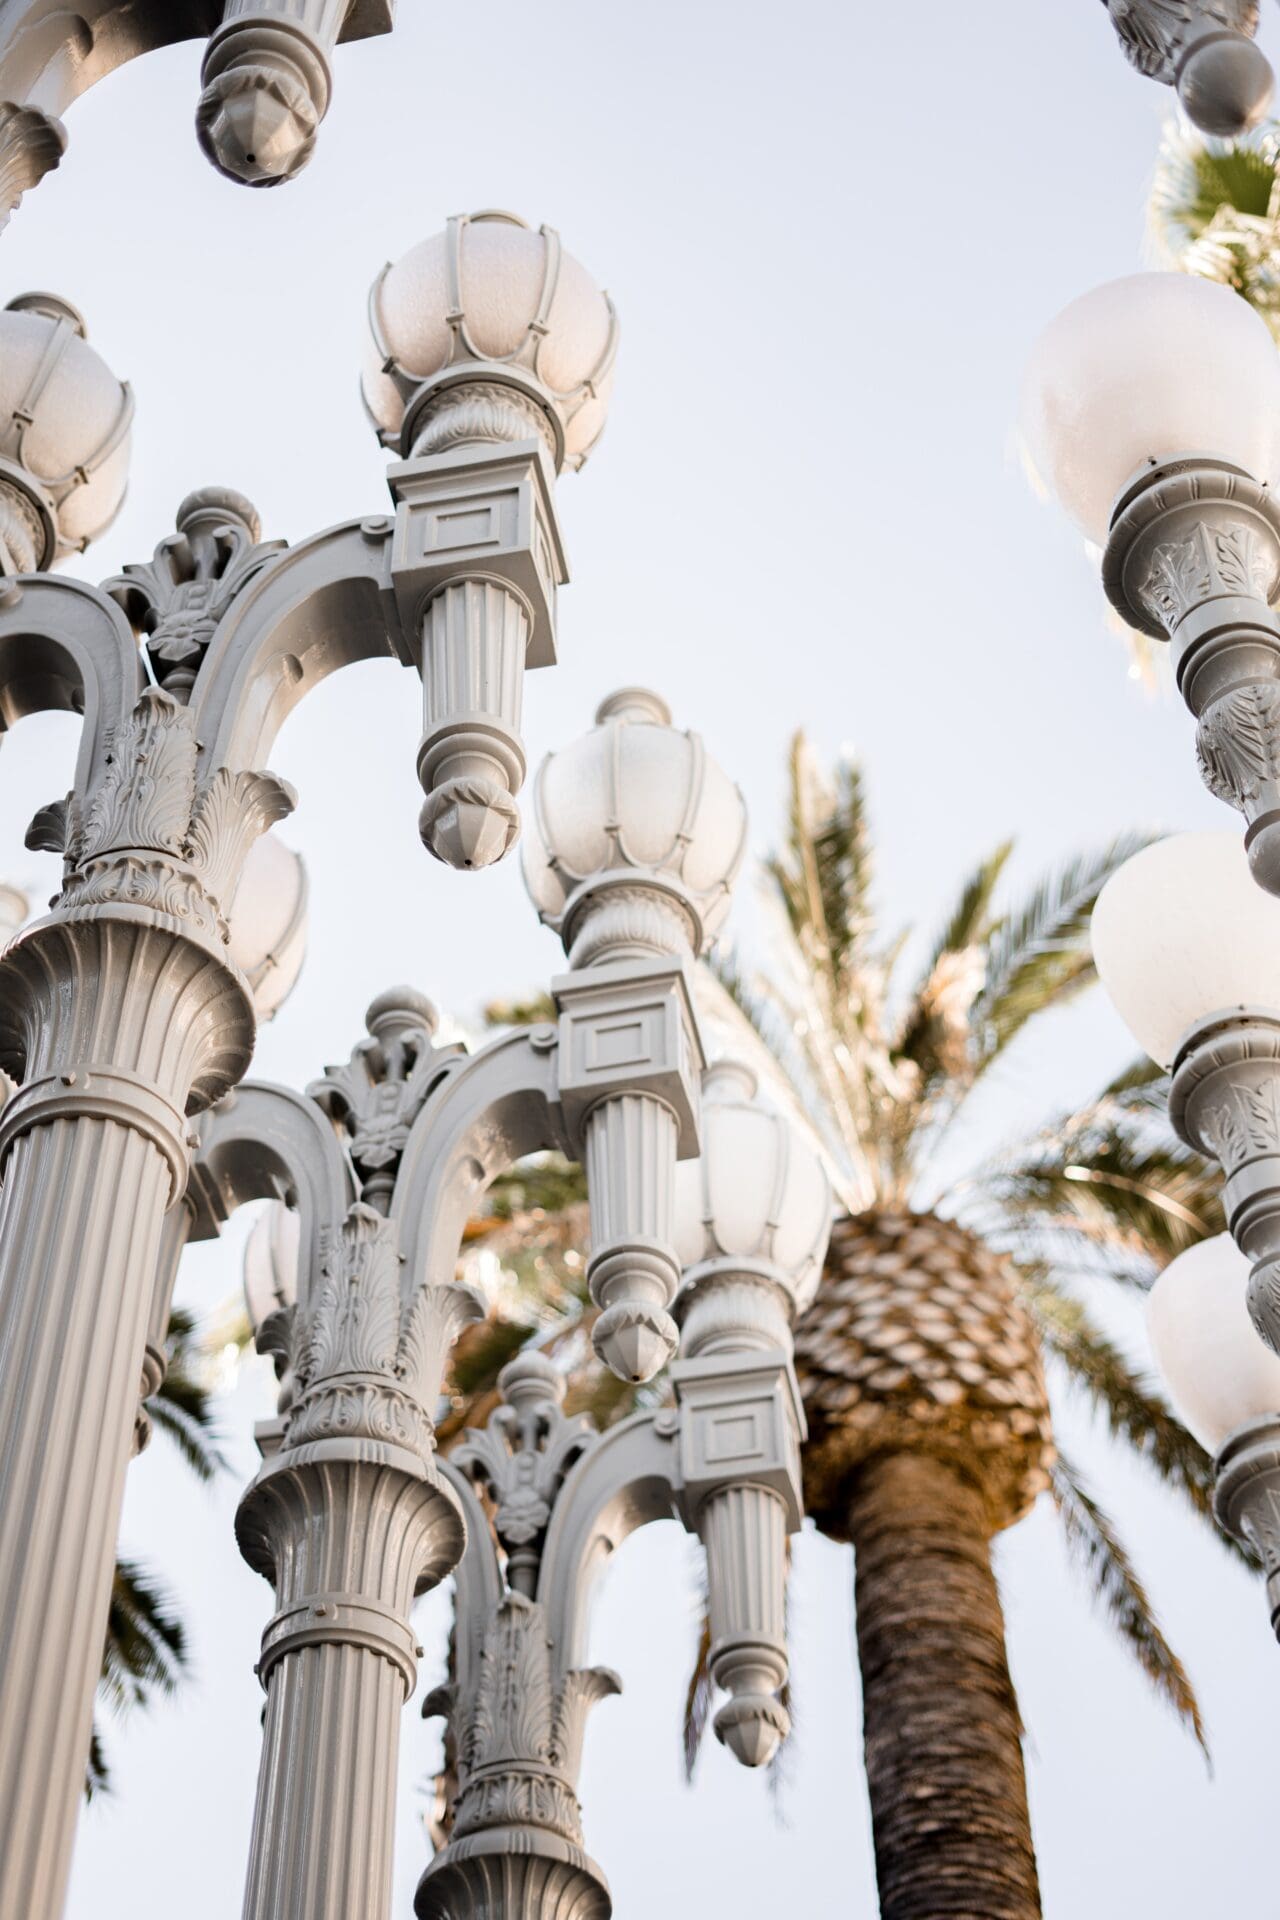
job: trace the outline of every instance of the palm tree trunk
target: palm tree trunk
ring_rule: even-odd
[[[916,1452],[870,1459],[858,1474],[848,1522],[856,1556],[857,1629],[864,1698],[864,1734],[882,1920],[940,1920],[943,1916],[982,1920],[1038,1920],[1041,1908],[1027,1803],[1019,1710],[1007,1663],[1001,1605],[990,1562],[990,1528],[981,1494],[943,1461]]]

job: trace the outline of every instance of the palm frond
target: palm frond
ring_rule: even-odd
[[[935,942],[929,961],[905,1009],[894,1048],[895,1058],[911,1062],[920,1075],[919,1104],[924,1107],[940,1083],[963,1083],[968,1075],[972,1045],[972,1016],[974,1001],[984,988],[985,962],[984,944],[990,931],[990,910],[993,893],[1013,848],[1009,840],[996,849],[965,882],[959,898]]]
[[[1084,1577],[1092,1594],[1159,1694],[1192,1733],[1209,1759],[1204,1723],[1189,1675],[1166,1639],[1146,1591],[1113,1526],[1070,1463],[1060,1454],[1052,1472],[1051,1490],[1072,1561]]]
[[[1028,1286],[1028,1301],[1047,1352],[1059,1360],[1082,1387],[1116,1439],[1123,1441],[1151,1466],[1164,1484],[1182,1496],[1222,1540],[1212,1516],[1213,1462],[1158,1395],[1136,1376],[1118,1347],[1093,1322],[1083,1305],[1046,1280]]]
[[[1127,859],[1152,841],[1149,834],[1123,834],[1099,852],[1082,855],[1040,881],[1022,905],[996,923],[986,944],[986,983],[974,1006],[979,1072],[996,1059],[1029,1020],[1053,1006],[1060,1005],[1095,978],[1088,930],[1093,907],[1104,884]]]
[[[692,1783],[709,1721],[714,1690],[710,1667],[711,1632],[709,1606],[704,1588],[694,1662],[687,1687],[682,1720],[682,1751],[686,1781]]]
[[[1052,1127],[1001,1162],[988,1163],[973,1184],[975,1199],[986,1204],[1028,1258],[1037,1232],[1070,1233],[1145,1262],[1148,1284],[1165,1264],[1195,1243],[1224,1230],[1218,1174],[1171,1136],[1147,1136],[1108,1117],[1096,1125],[1091,1114],[1083,1123],[1059,1132]],[[988,1232],[996,1226],[988,1215]]]
[[[213,1395],[202,1374],[208,1357],[194,1317],[183,1309],[172,1310],[166,1340],[166,1371],[160,1387],[144,1404],[153,1424],[176,1444],[182,1456],[201,1481],[207,1482],[229,1465],[219,1446]]]
[[[837,992],[866,935],[870,923],[871,849],[862,780],[857,764],[847,759],[838,762],[833,774],[824,772],[804,734],[794,735],[789,756],[788,832],[783,852],[766,863],[794,935],[811,964],[824,968]]]
[[[117,1714],[148,1704],[153,1695],[171,1695],[188,1665],[186,1637],[182,1622],[165,1592],[139,1563],[119,1558],[114,1572],[98,1697]],[[110,1772],[105,1743],[95,1721],[84,1786],[85,1798],[110,1791]]]

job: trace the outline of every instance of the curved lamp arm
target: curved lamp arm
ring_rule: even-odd
[[[544,1608],[556,1671],[563,1675],[584,1665],[588,1654],[590,1597],[595,1583],[610,1557],[633,1532],[654,1521],[677,1517],[678,1417],[672,1409],[656,1412],[640,1412],[606,1432],[570,1472],[557,1499],[542,1556],[537,1596]]]
[[[300,1215],[300,1293],[305,1300],[319,1283],[322,1262],[340,1239],[343,1219],[355,1195],[351,1174],[334,1130],[314,1102],[279,1085],[249,1082],[227,1096],[198,1121],[199,1146],[193,1164],[190,1187],[194,1213],[191,1241],[213,1238],[233,1212],[248,1202],[265,1198],[284,1200]]]
[[[490,1182],[524,1156],[544,1149],[564,1149],[566,1144],[558,1113],[556,1030],[543,1026],[503,1036],[475,1054],[463,1057],[431,1095],[414,1123],[400,1166],[390,1212],[400,1225],[404,1291],[410,1296],[423,1286],[451,1283],[466,1222]]]
[[[93,585],[70,579],[38,575],[16,579],[0,590],[0,722],[6,731],[20,719],[38,711],[71,711],[84,715],[75,784],[84,793],[101,780],[108,737],[127,722],[146,683],[138,646],[128,622],[115,602]]]
[[[368,519],[331,528],[281,552],[239,590],[213,635],[191,693],[191,703],[205,768],[254,771],[261,767],[282,724],[305,694],[334,672],[357,661],[391,655],[409,664],[396,607],[390,572],[391,520]]]

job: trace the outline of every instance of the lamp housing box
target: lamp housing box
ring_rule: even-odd
[[[488,576],[509,583],[526,599],[532,626],[524,665],[530,668],[554,665],[556,592],[570,577],[555,512],[552,468],[541,442],[531,440],[498,449],[475,445],[397,463],[388,470],[388,483],[397,508],[391,555],[391,575],[401,619],[408,634],[417,636],[426,605],[434,595],[454,582]]]
[[[679,1470],[686,1524],[693,1525],[698,1508],[712,1495],[732,1485],[762,1486],[778,1494],[786,1505],[789,1531],[798,1530],[802,1520],[800,1445],[806,1430],[798,1386],[791,1361],[782,1351],[758,1351],[678,1360],[669,1369],[679,1411]]]
[[[700,1151],[700,1077],[705,1063],[695,1015],[690,974],[686,961],[661,959],[604,963],[554,978],[551,992],[559,1013],[559,1097],[568,1138],[580,1143],[585,1115],[603,1098],[625,1094],[648,1094],[665,1102],[676,1114],[679,1129],[677,1159],[695,1159]]]

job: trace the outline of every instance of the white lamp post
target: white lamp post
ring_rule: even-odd
[[[1132,857],[1104,887],[1094,911],[1092,934],[1097,969],[1118,1011],[1141,1046],[1162,1066],[1173,1068],[1169,1110],[1173,1127],[1190,1147],[1221,1164],[1225,1177],[1223,1200],[1231,1232],[1252,1265],[1248,1298],[1253,1322],[1268,1345],[1280,1350],[1280,903],[1253,885],[1245,858],[1231,835],[1186,833],[1158,843]]]
[[[23,930],[0,957],[0,1056],[21,1083],[0,1114],[0,1455],[10,1463],[0,1494],[0,1920],[53,1920],[60,1909],[88,1745],[126,1466],[139,1436],[138,1393],[157,1377],[168,1284],[193,1210],[217,1218],[217,1183],[192,1194],[193,1121],[238,1082],[249,1064],[257,1018],[272,1011],[300,960],[302,895],[296,867],[269,849],[249,865],[255,843],[293,808],[295,796],[266,766],[277,731],[299,700],[331,672],[366,657],[425,664],[431,714],[452,743],[432,850],[466,867],[503,851],[484,838],[490,809],[449,783],[469,780],[493,733],[488,615],[494,605],[531,604],[557,573],[546,446],[525,417],[470,405],[492,364],[464,356],[445,397],[417,409],[444,437],[395,468],[396,518],[368,514],[290,546],[263,540],[252,504],[227,487],[193,492],[151,558],[100,587],[35,571],[106,524],[123,494],[129,397],[84,342],[72,310],[42,294],[0,317],[0,404],[12,417],[0,461],[0,541],[12,576],[0,584],[0,702],[9,725],[30,711],[64,709],[83,716],[76,774],[32,821],[27,844],[62,854],[63,884],[51,912]],[[465,611],[452,681],[433,680],[432,621],[450,625],[457,594]],[[549,265],[528,326],[548,348],[561,324]],[[426,333],[462,322],[441,285],[413,308]],[[571,426],[569,398],[547,388],[546,433]],[[502,295],[505,269],[482,278],[485,297]],[[532,397],[536,365],[518,375]],[[42,1781],[38,1805],[23,1782]],[[549,262],[553,242],[532,235]]]
[[[561,937],[572,971],[552,983],[574,1080],[565,1119],[586,1172],[591,1208],[590,1288],[601,1313],[592,1333],[596,1351],[619,1376],[640,1382],[653,1376],[675,1351],[678,1335],[669,1310],[680,1276],[672,1213],[676,1162],[698,1155],[696,1079],[703,1063],[693,1002],[691,967],[723,923],[745,848],[746,814],[740,793],[707,754],[699,737],[673,728],[665,702],[648,691],[628,687],[601,703],[594,730],[544,761],[536,783],[534,813],[523,856],[525,883],[541,917]],[[636,1068],[629,1086],[604,1094],[613,1068],[626,1061]],[[632,1173],[632,1154],[641,1154],[642,1179]]]
[[[1265,1569],[1274,1628],[1280,1633],[1280,1358],[1262,1346],[1253,1333],[1246,1302],[1250,1266],[1227,1234],[1193,1246],[1175,1259],[1156,1281],[1148,1301],[1147,1322],[1156,1359],[1182,1423],[1215,1458],[1215,1513],[1222,1527],[1254,1549]]]
[[[1262,319],[1230,289],[1179,273],[1156,273],[1114,281],[1075,301],[1048,327],[1033,353],[1023,385],[1022,430],[1032,463],[1088,538],[1104,546],[1103,577],[1108,596],[1127,622],[1153,637],[1172,640],[1177,683],[1198,724],[1197,747],[1201,774],[1211,792],[1244,813],[1249,861],[1261,886],[1280,894],[1280,623],[1269,608],[1280,587],[1280,504],[1270,489],[1280,455],[1280,361]]]
[[[554,478],[564,465],[579,468],[602,432],[618,339],[614,308],[548,227],[535,232],[513,214],[484,212],[451,220],[447,229],[384,270],[371,293],[364,379],[365,402],[383,443],[403,456],[389,477],[397,501],[402,620],[419,644],[425,715],[417,769],[426,796],[419,826],[428,849],[453,866],[483,866],[504,856],[520,832],[515,800],[526,771],[520,726],[524,669],[555,664],[555,595],[569,576],[554,505]]]

